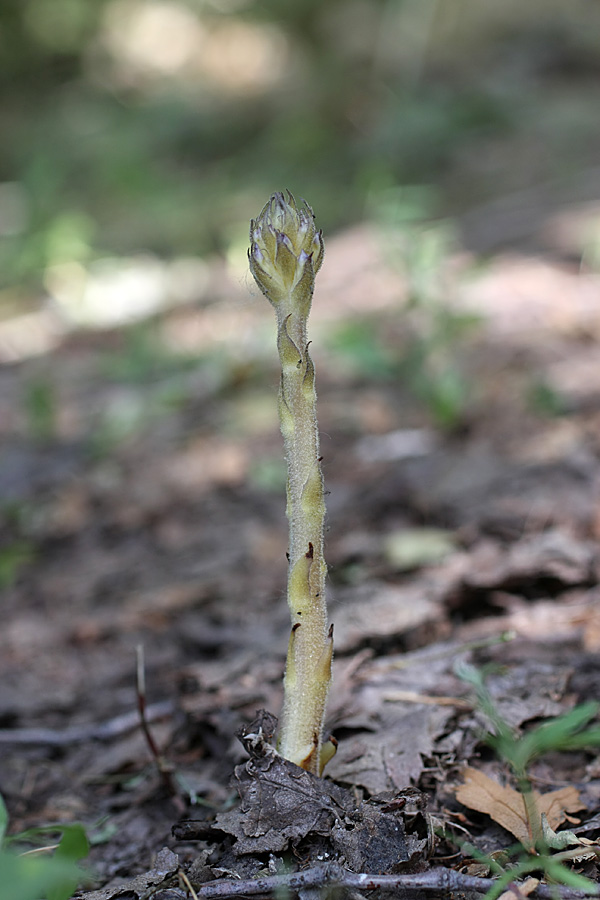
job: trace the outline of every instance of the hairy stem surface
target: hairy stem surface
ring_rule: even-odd
[[[308,206],[298,209],[291,195],[285,201],[282,194],[275,194],[251,226],[250,266],[257,283],[274,307],[277,315],[277,344],[281,366],[281,377],[278,406],[287,464],[287,514],[289,522],[289,560],[287,597],[292,621],[284,682],[284,699],[278,746],[282,755],[309,771],[320,774],[326,756],[332,755],[328,748],[324,751],[322,737],[327,696],[331,679],[331,665],[333,646],[332,629],[328,627],[325,591],[326,566],[323,553],[325,508],[316,411],[315,370],[308,350],[307,325],[316,274],[323,256],[322,237],[315,229],[312,212]]]

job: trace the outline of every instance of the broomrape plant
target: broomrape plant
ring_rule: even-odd
[[[328,625],[325,590],[326,566],[323,553],[325,507],[316,408],[315,369],[308,350],[307,327],[316,275],[322,263],[324,251],[322,233],[315,228],[313,210],[304,202],[299,207],[289,191],[286,198],[280,192],[273,194],[257,218],[251,221],[249,259],[250,269],[260,289],[275,309],[277,320],[277,345],[281,366],[278,408],[287,464],[287,515],[289,522],[288,581],[287,596],[292,622],[284,680],[284,699],[278,744],[280,754],[313,774],[319,774],[336,751],[333,740],[323,741],[323,728],[333,652],[333,626]]]

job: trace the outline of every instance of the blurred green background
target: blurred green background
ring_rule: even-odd
[[[469,236],[468,211],[499,198],[539,187],[547,197],[581,200],[600,195],[598,89],[600,66],[600,5],[585,0],[321,0],[4,0],[0,12],[0,310],[15,313],[38,299],[52,267],[68,262],[84,266],[95,258],[154,254],[161,258],[242,254],[249,216],[255,215],[273,190],[287,187],[318,208],[318,223],[329,233],[367,217],[383,215],[399,187],[425,187],[405,194],[408,215],[466,216],[465,240],[477,242],[479,227]],[[523,235],[505,224],[475,249],[486,251]]]

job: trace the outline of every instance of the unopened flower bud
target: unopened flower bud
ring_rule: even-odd
[[[303,307],[304,316],[308,314],[313,293],[315,276],[322,263],[324,248],[321,232],[315,228],[313,211],[305,201],[299,208],[292,194],[288,191],[286,200],[281,192],[274,193],[257,218],[251,221],[249,259],[250,269],[259,287],[272,304],[276,306],[286,298]]]

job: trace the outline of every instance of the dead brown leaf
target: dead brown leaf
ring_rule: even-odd
[[[530,846],[532,840],[528,823],[523,795],[508,786],[503,786],[478,770],[468,767],[464,771],[464,784],[460,785],[456,792],[457,799],[467,807],[486,814],[517,838],[525,846]],[[551,827],[555,829],[566,820],[566,812],[574,812],[582,808],[578,791],[571,785],[542,795],[534,791],[534,795],[541,828],[541,815],[545,814]]]
[[[501,894],[498,900],[522,900],[522,898],[527,897],[537,888],[540,883],[539,879],[528,877],[524,883],[516,885]]]
[[[133,897],[140,898],[154,895],[155,888],[163,884],[175,875],[179,866],[179,857],[168,848],[164,848],[157,853],[154,867],[149,871],[140,875],[129,881],[89,892],[82,895],[85,900],[115,900],[119,897]]]
[[[235,837],[234,853],[238,856],[256,853],[279,852],[310,834],[329,835],[334,821],[343,820],[354,805],[354,798],[350,792],[330,781],[312,775],[279,755],[269,743],[277,727],[277,719],[268,712],[260,710],[254,722],[240,730],[238,735],[250,757],[246,762],[237,766],[234,771],[235,784],[241,799],[241,807],[217,815],[215,825],[217,829]]]

